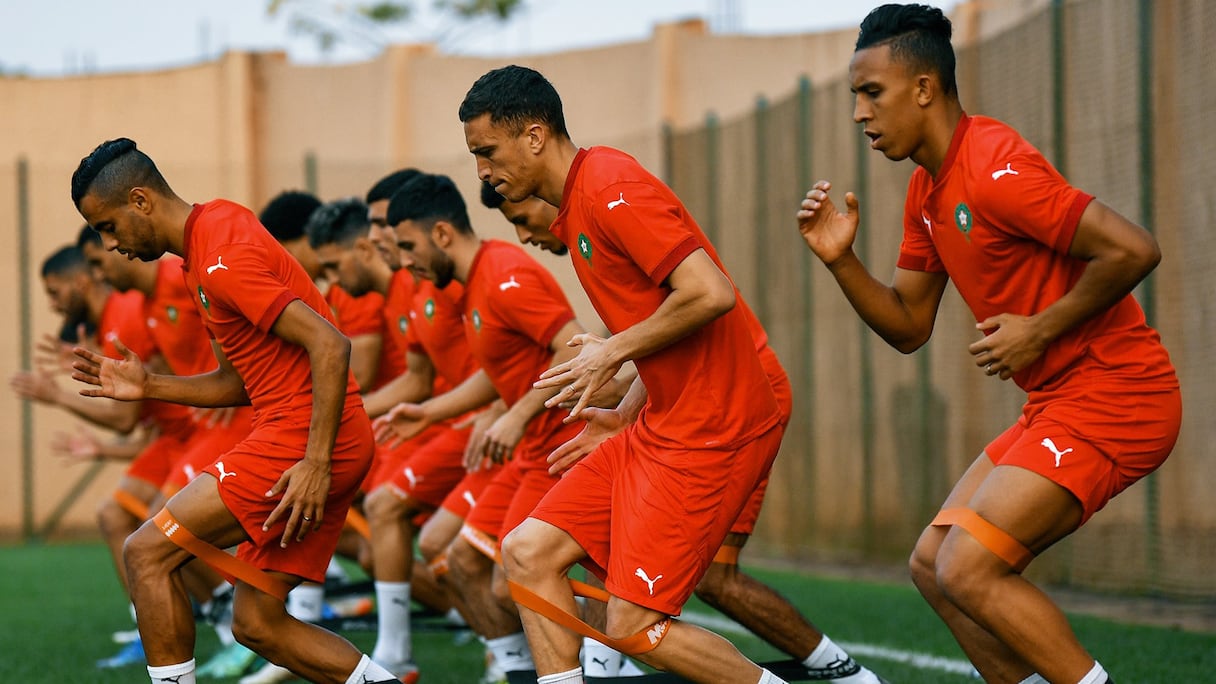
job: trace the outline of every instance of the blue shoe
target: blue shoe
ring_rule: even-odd
[[[144,651],[141,640],[136,639],[126,644],[118,653],[110,657],[96,661],[96,667],[100,669],[105,669],[118,668],[133,665],[141,665],[146,663]]]
[[[195,671],[197,677],[232,678],[241,676],[251,669],[258,657],[257,654],[239,643],[234,643],[221,650]]]

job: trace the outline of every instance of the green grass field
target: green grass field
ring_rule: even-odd
[[[110,640],[111,632],[132,627],[105,549],[99,544],[16,546],[0,549],[0,607],[0,682],[97,682],[147,682],[143,667],[98,671],[93,661],[111,655],[117,648]],[[960,684],[973,681],[961,673],[963,656],[949,634],[910,585],[842,580],[756,569],[752,573],[780,591],[839,643],[846,644],[857,658],[894,684]],[[1143,684],[1216,681],[1216,635],[1126,624],[1075,615],[1072,621],[1082,640],[1121,684]],[[453,631],[416,632],[415,651],[425,684],[472,684],[482,672],[482,648],[475,640],[458,645]],[[784,657],[703,606],[690,605],[690,619],[704,620],[756,660],[774,660]],[[196,652],[201,663],[217,649],[217,641],[209,628],[201,628]],[[352,633],[345,635],[367,652],[375,641],[372,633]],[[225,683],[237,680],[199,680]]]

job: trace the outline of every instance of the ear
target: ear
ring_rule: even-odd
[[[917,104],[922,107],[925,107],[932,103],[938,90],[939,85],[937,79],[928,74],[920,74],[916,80],[916,84],[915,95]]]
[[[371,241],[369,237],[363,236],[355,239],[352,247],[356,256],[362,260],[365,260],[372,257],[378,257],[376,247]]]
[[[442,249],[448,249],[452,243],[455,232],[455,228],[449,223],[442,220],[437,220],[433,225],[431,231],[431,238],[435,245]]]
[[[151,193],[144,188],[140,187],[132,187],[128,194],[128,201],[129,205],[135,207],[136,210],[144,214],[149,214],[153,207],[153,202]]]
[[[534,154],[539,153],[544,147],[547,141],[549,131],[547,127],[537,122],[534,122],[526,125],[524,133],[530,151]]]

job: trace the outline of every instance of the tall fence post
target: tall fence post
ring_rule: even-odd
[[[705,148],[706,152],[705,187],[707,199],[705,221],[705,232],[711,243],[717,248],[718,244],[720,227],[720,217],[718,201],[719,195],[719,173],[720,169],[719,150],[719,128],[718,119],[715,113],[709,112],[706,116],[705,129]]]
[[[768,170],[768,146],[769,108],[767,99],[762,96],[757,98],[755,109],[755,185],[753,190],[756,201],[754,221],[754,229],[758,235],[767,235],[769,224],[768,196],[771,191]],[[767,245],[769,241],[764,239],[755,240],[756,278],[755,298],[757,313],[762,325],[766,327],[771,324],[768,290],[764,281],[770,270]]]
[[[305,153],[304,162],[304,171],[305,189],[310,193],[314,195],[319,195],[318,163],[316,155],[314,151],[309,150]]]
[[[866,552],[874,551],[875,542],[874,478],[875,460],[875,437],[874,374],[872,354],[872,332],[864,321],[858,317],[860,366],[860,400],[861,434],[858,438],[862,448],[862,500],[863,510],[862,533],[862,545]],[[869,216],[868,167],[869,151],[868,138],[860,134],[860,126],[855,129],[856,175],[854,185],[860,205],[859,209],[861,216]],[[869,256],[869,230],[859,230],[855,239],[855,249],[861,261],[866,262]]]
[[[1155,196],[1155,157],[1153,104],[1154,28],[1152,0],[1138,0],[1138,127],[1139,147],[1140,223],[1151,233],[1155,232],[1154,202]],[[1160,494],[1158,478],[1151,474],[1145,480],[1145,525],[1146,561],[1150,591],[1155,592],[1160,590],[1161,553]],[[1156,325],[1155,278],[1150,274],[1141,285],[1141,301],[1148,325]]]
[[[812,270],[815,266],[813,255],[808,247],[800,250],[800,295],[804,304],[799,329],[803,360],[802,395],[805,399],[799,414],[804,426],[803,448],[806,471],[812,478],[815,472],[816,449],[815,370],[813,315],[814,311]],[[796,175],[799,193],[807,192],[813,183],[811,165],[813,157],[813,88],[810,78],[804,75],[799,79],[798,96],[798,116],[796,124]],[[812,519],[808,521],[808,529],[814,530],[814,507],[810,507]]]
[[[29,199],[29,172],[27,159],[23,156],[18,158],[16,166],[17,176],[18,286],[20,338],[20,369],[32,368],[32,341],[33,337],[31,305],[32,294],[30,285],[32,256],[30,242]],[[34,474],[33,419],[32,405],[30,401],[20,401],[21,434],[22,522],[22,539],[28,543],[34,536]]]

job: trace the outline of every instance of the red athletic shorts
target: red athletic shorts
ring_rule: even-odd
[[[290,541],[285,549],[280,544],[288,516],[284,515],[269,531],[263,532],[262,525],[281,500],[283,495],[269,498],[265,494],[279,479],[283,472],[303,458],[309,430],[308,424],[290,426],[274,425],[257,428],[243,441],[204,471],[219,479],[218,488],[222,501],[239,522],[251,541],[238,546],[237,556],[261,569],[285,572],[313,582],[323,582],[326,570],[344,526],[347,512],[371,463],[374,439],[369,419],[360,405],[345,410],[332,455],[330,489],[320,529],[308,533],[302,541]]]
[[[369,493],[388,481],[405,463],[413,454],[447,429],[447,423],[430,426],[421,433],[412,438],[392,447],[377,443],[372,465],[361,487],[362,492]]]
[[[515,459],[502,466],[482,491],[466,518],[466,527],[470,527],[501,542],[503,537],[529,516],[535,506],[560,478],[548,474],[547,470],[522,466],[522,461]]]
[[[767,471],[765,477],[752,493],[739,516],[731,527],[730,533],[735,534],[751,535],[753,531],[761,510],[769,478]],[[787,427],[792,416],[793,403],[792,388],[788,377],[778,364],[775,369],[766,369],[768,377],[772,381],[772,385],[780,413],[780,428],[782,435]],[[772,355],[774,362],[776,357]]]
[[[129,464],[125,472],[126,476],[144,481],[157,488],[162,487],[169,475],[175,460],[186,447],[186,443],[176,434],[162,434],[145,447]]]
[[[445,498],[464,478],[467,473],[463,465],[465,448],[470,434],[470,429],[458,430],[446,425],[436,435],[420,447],[415,447],[402,465],[392,471],[381,486],[388,486],[400,499],[411,498],[435,508],[442,504]]]
[[[780,443],[782,427],[777,424],[751,442],[731,450],[669,450],[641,440],[636,424],[605,442],[567,472],[530,515],[568,532],[588,554],[582,564],[602,579],[611,594],[667,615],[677,615],[709,565],[752,492],[770,469]]]
[[[1040,474],[1070,491],[1083,504],[1083,523],[1108,503],[1110,499],[1161,465],[1172,450],[1179,432],[1181,417],[1181,398],[1178,388],[1156,390],[1088,386],[1084,392],[1031,392],[1019,421],[985,447],[985,452],[996,465],[1014,465]]]
[[[251,407],[238,407],[232,414],[226,425],[217,425],[209,428],[198,424],[185,447],[184,453],[179,454],[161,490],[169,497],[184,487],[188,482],[248,436],[252,430],[253,411]]]
[[[483,466],[479,470],[472,472],[466,472],[464,478],[447,494],[440,507],[463,519],[467,517],[470,511],[476,504],[483,492],[502,467],[497,465],[490,467]]]

